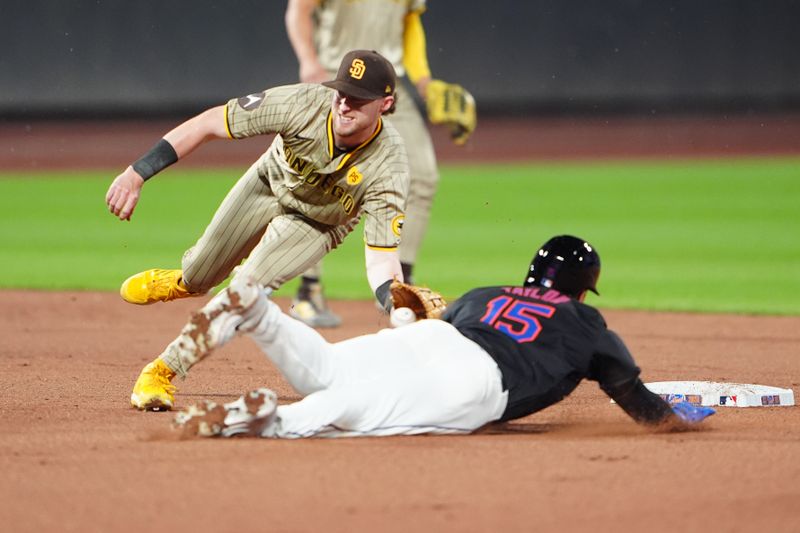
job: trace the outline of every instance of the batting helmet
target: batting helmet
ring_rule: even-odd
[[[596,286],[600,271],[600,257],[594,248],[587,242],[582,239],[568,235],[552,237],[539,249],[532,260],[524,283],[524,287],[539,286],[555,289],[562,293],[576,298],[587,289],[597,293]]]

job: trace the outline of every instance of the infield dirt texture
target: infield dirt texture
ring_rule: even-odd
[[[128,407],[128,395],[139,370],[171,340],[201,299],[138,307],[123,303],[115,293],[3,290],[0,311],[0,384],[0,523],[3,531],[304,531],[327,532],[373,531],[500,532],[555,531],[800,531],[800,408],[722,408],[697,432],[656,435],[634,425],[593,383],[585,382],[564,402],[537,414],[478,435],[451,437],[408,437],[290,441],[254,440],[177,440],[169,429],[171,414],[138,412]],[[655,313],[603,310],[610,327],[622,335],[642,368],[645,381],[682,380],[739,381],[800,389],[800,317]],[[673,155],[800,154],[800,119],[743,119],[739,128],[674,119],[654,128],[634,122],[620,122],[616,135],[600,122],[553,121],[543,124],[481,124],[470,147],[458,155],[467,159]],[[26,135],[24,124],[0,127],[3,145],[14,138],[17,151],[0,154],[0,168],[54,168],[60,164],[114,166],[145,149],[168,125],[128,125],[118,147],[98,123],[84,133],[68,125],[37,126]],[[207,397],[225,401],[264,384],[276,390],[282,403],[299,399],[249,339],[238,339],[195,368],[187,380],[177,382],[179,406]],[[372,302],[334,302],[331,307],[344,318],[344,328],[321,331],[332,342],[387,326],[387,319],[377,313]],[[235,163],[252,159],[265,144],[240,145],[241,153],[215,152]],[[442,161],[457,154],[439,137]]]

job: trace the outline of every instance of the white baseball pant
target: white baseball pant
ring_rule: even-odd
[[[468,433],[501,417],[507,402],[507,392],[503,390],[500,371],[493,359],[477,344],[463,336],[449,323],[439,320],[424,320],[396,329],[388,329],[336,343],[329,343],[315,330],[281,312],[277,305],[270,301],[270,308],[251,337],[280,370],[295,390],[305,397],[298,402],[277,407],[277,425],[268,429],[269,436],[280,438],[376,436],[431,433]]]

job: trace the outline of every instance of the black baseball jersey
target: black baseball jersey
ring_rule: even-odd
[[[461,334],[479,344],[497,363],[502,373],[503,383],[509,394],[507,407],[501,420],[508,420],[525,416],[558,402],[575,389],[583,378],[594,380],[612,397],[626,395],[638,381],[639,369],[621,339],[609,329],[599,311],[559,292],[539,287],[498,287],[475,288],[448,307],[442,318],[455,326]],[[658,414],[646,418],[664,416],[659,406]]]

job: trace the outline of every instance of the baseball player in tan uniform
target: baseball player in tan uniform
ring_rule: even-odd
[[[305,82],[319,82],[330,78],[331,73],[336,71],[340,57],[349,49],[364,48],[378,51],[392,63],[399,77],[407,76],[425,100],[431,77],[425,46],[425,37],[420,17],[425,8],[425,0],[289,0],[286,13],[286,29],[300,65],[300,81]],[[428,224],[430,212],[439,177],[433,144],[424,117],[409,88],[398,83],[397,109],[390,120],[404,139],[409,160],[411,178],[407,202],[400,259],[405,278],[408,282]],[[341,319],[330,311],[322,294],[320,264],[304,273],[291,315],[314,327],[336,327]],[[436,79],[438,88],[444,83]]]
[[[341,243],[363,214],[367,278],[380,304],[390,307],[389,286],[393,277],[403,278],[398,253],[408,182],[408,163],[402,139],[393,126],[380,117],[394,111],[396,76],[391,63],[374,51],[356,50],[345,54],[335,79],[323,84],[305,84],[277,87],[229,101],[226,105],[211,108],[170,131],[146,154],[115,178],[105,198],[110,211],[123,220],[130,220],[144,181],[212,139],[236,139],[265,134],[277,134],[271,146],[244,174],[223,201],[203,235],[183,257],[181,270],[152,269],[129,277],[119,290],[124,300],[137,304],[147,304],[206,293],[236,270],[233,277],[245,276],[273,289],[304,271]],[[130,401],[137,409],[170,409],[174,403],[172,377],[187,370],[175,357],[173,343],[140,373]]]

